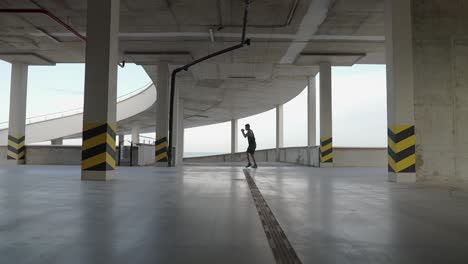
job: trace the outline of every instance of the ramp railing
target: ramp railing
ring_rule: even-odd
[[[26,124],[29,124],[41,122],[57,119],[75,115],[83,113],[83,107],[57,112],[51,113],[29,117],[26,118]],[[154,83],[150,82],[144,86],[137,89],[128,93],[121,95],[117,97],[117,102],[121,102],[139,94],[148,88]],[[9,121],[0,122],[0,130],[8,128]]]

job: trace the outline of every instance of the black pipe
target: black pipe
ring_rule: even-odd
[[[133,165],[133,140],[130,145],[130,167],[134,166]]]
[[[121,156],[122,148],[121,139],[119,135],[118,151],[118,161],[117,165],[120,166],[121,164]]]
[[[192,66],[199,63],[209,59],[231,51],[242,48],[246,45],[250,46],[250,39],[245,39],[246,33],[247,23],[247,19],[248,11],[250,0],[245,0],[245,4],[242,35],[241,42],[240,44],[221,50],[203,57],[199,59],[193,61],[181,67],[174,69],[171,74],[170,99],[169,124],[169,131],[168,154],[168,166],[171,167],[172,165],[172,160],[173,148],[172,144],[173,140],[173,123],[174,107],[175,87],[176,75],[183,70],[186,71]]]
[[[246,0],[245,3],[244,13],[243,26],[242,31],[241,44],[245,42],[246,34],[247,20],[248,16],[248,12],[250,1],[251,0]]]

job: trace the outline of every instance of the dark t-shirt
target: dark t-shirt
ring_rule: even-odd
[[[252,146],[256,145],[255,135],[254,134],[252,130],[250,130],[246,133],[247,135],[249,146],[252,145]]]

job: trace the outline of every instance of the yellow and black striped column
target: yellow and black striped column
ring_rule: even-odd
[[[166,136],[157,136],[155,146],[155,157],[156,165],[159,166],[167,166],[168,164],[168,140]]]
[[[7,158],[8,160],[12,160],[21,161],[25,159],[25,152],[26,154],[25,147],[25,135],[12,134],[8,136],[8,143]]]
[[[330,167],[333,163],[333,146],[332,137],[321,137],[320,150],[320,162],[323,164],[330,165]]]
[[[12,63],[11,68],[11,74],[10,105],[9,112],[8,135],[7,162],[10,164],[24,164],[26,155],[25,151],[26,117],[27,93],[28,65],[20,63]]]
[[[388,130],[388,168],[389,172],[394,173],[416,173],[416,159],[415,136],[415,130],[414,126],[410,125],[397,125],[395,126],[391,126]]]
[[[112,175],[107,175],[106,172],[113,172],[115,168],[116,148],[115,138],[116,136],[116,124],[100,123],[85,123],[83,130],[82,162],[82,179],[87,180],[106,180],[110,179]]]
[[[333,155],[333,145],[332,138],[333,132],[332,111],[333,113],[332,104],[332,66],[330,62],[324,62],[320,64],[320,167],[333,167],[334,158]]]

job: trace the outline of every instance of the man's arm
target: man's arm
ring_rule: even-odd
[[[245,139],[247,137],[247,133],[245,133],[244,129],[241,129],[241,131]]]

